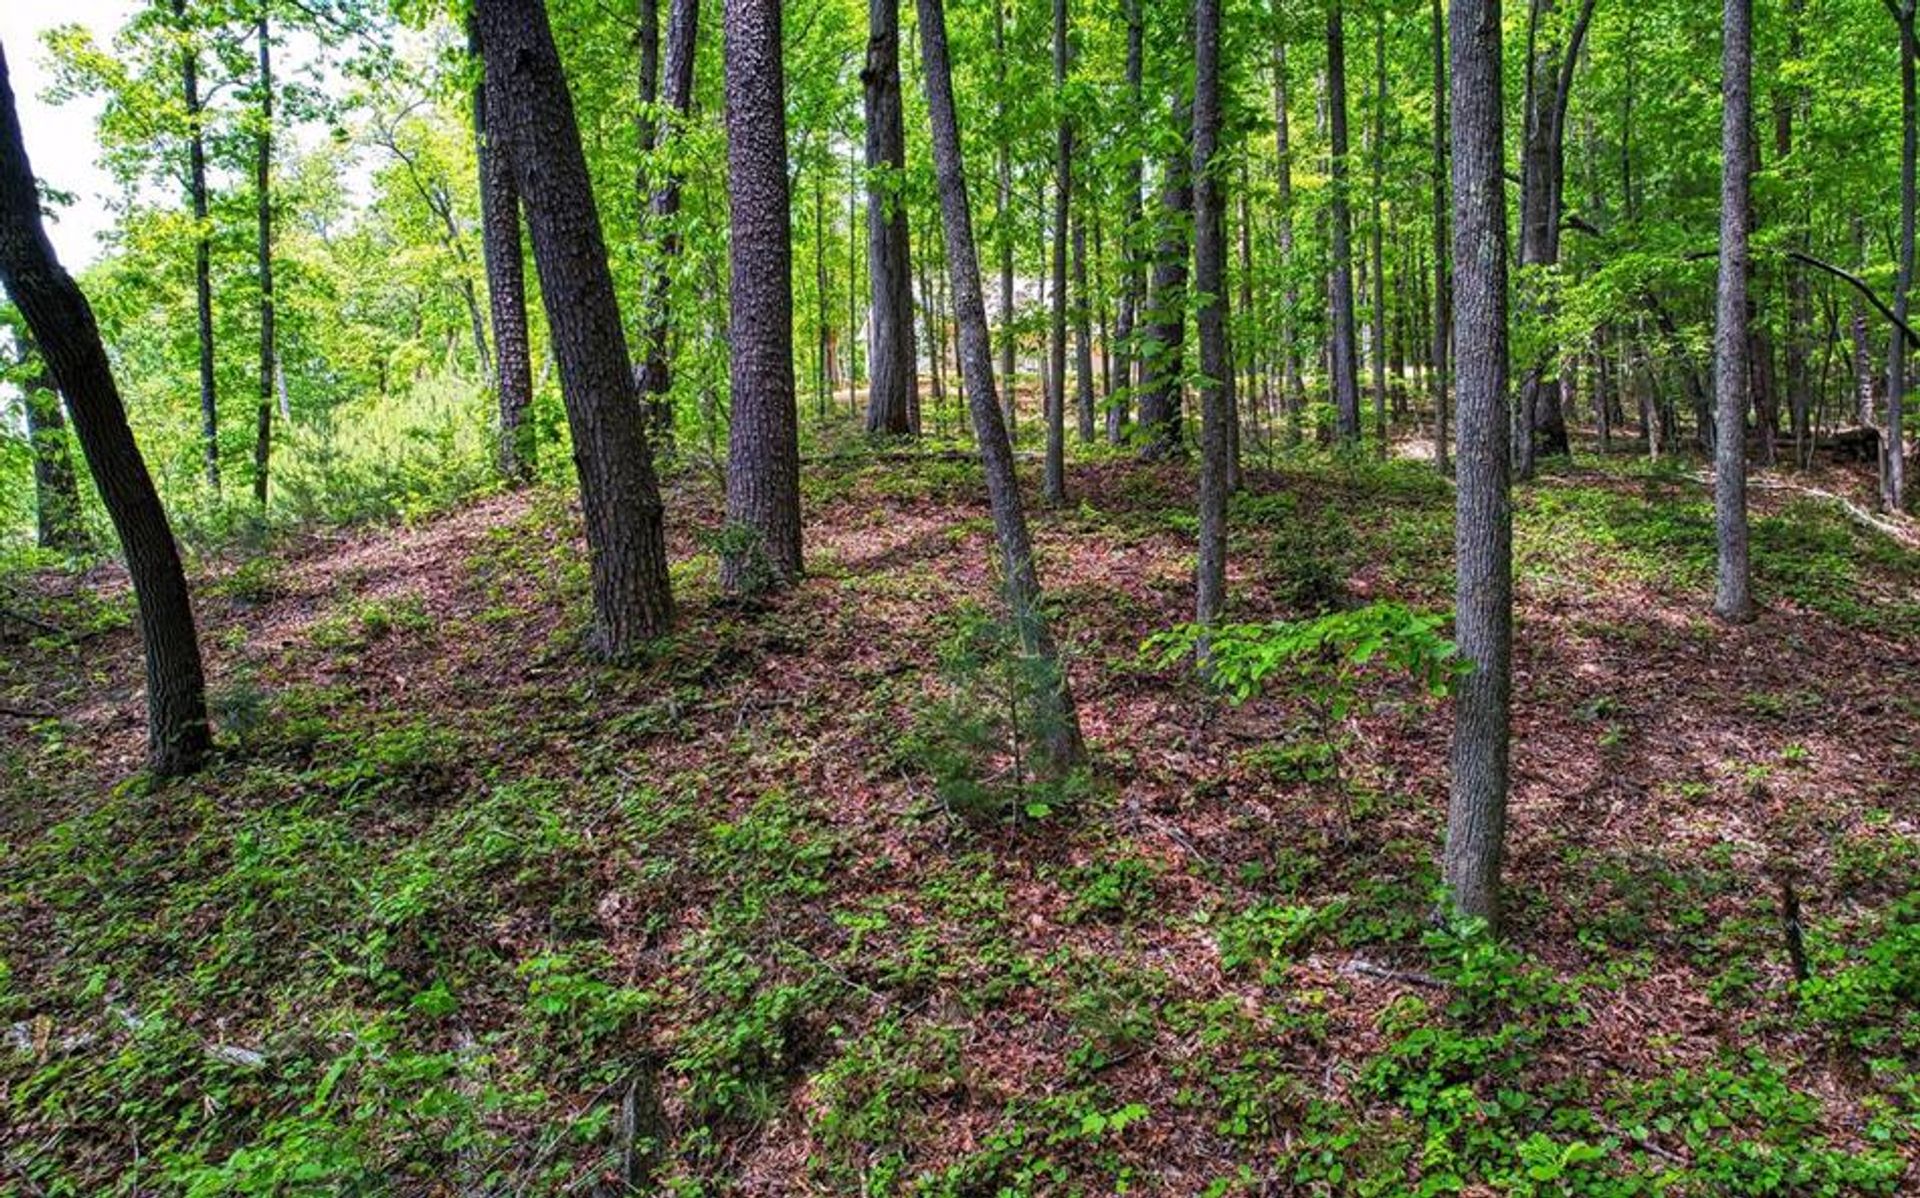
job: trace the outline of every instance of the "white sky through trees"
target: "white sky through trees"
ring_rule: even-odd
[[[50,187],[73,194],[76,203],[59,210],[48,228],[63,264],[76,272],[98,256],[98,235],[112,223],[106,199],[115,185],[96,164],[100,157],[95,128],[102,101],[87,97],[56,106],[41,98],[51,80],[41,36],[58,25],[79,24],[90,29],[99,43],[106,46],[134,8],[131,0],[0,0],[0,46],[4,46],[29,157],[36,174]]]

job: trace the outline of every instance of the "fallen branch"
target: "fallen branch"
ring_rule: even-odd
[[[39,720],[57,718],[58,713],[48,710],[25,708],[18,708],[4,705],[0,705],[0,717],[7,717],[24,720]]]
[[[1920,550],[1920,537],[1909,525],[1892,521],[1868,511],[1842,495],[1802,484],[1751,477],[1748,485],[1764,489],[1789,491],[1830,502],[1840,508],[1844,514],[1859,524],[1885,535],[1909,549]]]
[[[1450,989],[1450,983],[1431,974],[1418,971],[1399,970],[1358,957],[1350,959],[1341,966],[1340,972],[1351,975],[1358,975],[1394,981],[1435,989]]]

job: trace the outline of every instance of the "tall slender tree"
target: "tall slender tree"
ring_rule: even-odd
[[[1749,622],[1755,614],[1750,589],[1747,505],[1747,411],[1752,387],[1748,319],[1750,185],[1753,161],[1751,78],[1752,68],[1751,0],[1723,0],[1721,217],[1715,335],[1716,440],[1715,445],[1715,498],[1717,537],[1717,586],[1714,613],[1729,623]]]
[[[1885,0],[1898,28],[1901,81],[1902,145],[1900,174],[1901,198],[1897,269],[1893,305],[1895,322],[1907,321],[1915,269],[1916,211],[1920,206],[1920,186],[1916,180],[1917,161],[1920,157],[1920,99],[1916,92],[1916,60],[1920,58],[1920,41],[1916,41],[1916,0]],[[1903,414],[1907,384],[1908,349],[1898,326],[1891,333],[1886,369],[1885,426],[1882,439],[1882,505],[1892,512],[1904,510],[1906,473]]]
[[[64,553],[77,553],[87,548],[87,538],[61,401],[53,375],[31,342],[30,335],[21,335],[24,363],[29,372],[19,379],[28,442],[32,455],[35,498],[36,544],[41,548]]]
[[[1124,224],[1121,235],[1123,293],[1115,330],[1118,353],[1116,393],[1108,397],[1106,428],[1108,442],[1119,445],[1125,438],[1138,376],[1137,327],[1145,301],[1146,269],[1140,251],[1146,147],[1142,141],[1132,147],[1124,168]],[[1127,41],[1125,83],[1129,116],[1135,121],[1143,120],[1144,23],[1143,0],[1124,0]]]
[[[189,201],[194,223],[196,320],[200,398],[205,474],[209,486],[216,491],[221,487],[211,274],[211,239],[203,110],[199,84],[199,64],[186,0],[171,0],[176,34],[181,38],[181,78],[189,162],[188,179]]]
[[[1183,352],[1188,296],[1191,216],[1194,193],[1185,136],[1191,107],[1175,98],[1172,105],[1172,123],[1181,132],[1161,169],[1159,225],[1144,336],[1141,341],[1141,381],[1138,408],[1143,440],[1140,453],[1149,460],[1177,456],[1185,452],[1182,407]]]
[[[1193,11],[1195,55],[1195,88],[1192,115],[1192,173],[1194,192],[1194,300],[1201,375],[1198,385],[1202,412],[1196,622],[1205,627],[1218,620],[1224,608],[1227,498],[1231,483],[1233,372],[1227,344],[1228,302],[1225,275],[1225,237],[1219,142],[1221,123],[1221,0],[1195,0]]]
[[[1434,414],[1434,453],[1436,466],[1442,474],[1449,473],[1448,398],[1448,347],[1450,339],[1450,282],[1448,264],[1447,111],[1446,24],[1442,0],[1430,0],[1430,18],[1432,49],[1432,257],[1433,261],[1431,330],[1429,338],[1429,384]]]
[[[1289,436],[1298,441],[1300,418],[1304,405],[1304,385],[1297,335],[1299,296],[1294,265],[1295,246],[1292,155],[1290,132],[1286,20],[1281,0],[1274,0],[1273,19],[1275,24],[1273,58],[1277,198],[1276,202],[1277,246],[1281,265],[1287,276],[1283,287],[1280,330],[1282,403],[1287,412]]]
[[[1074,130],[1066,105],[1065,91],[1069,60],[1067,0],[1053,0],[1053,100],[1057,109],[1054,187],[1049,373],[1047,395],[1044,494],[1049,504],[1064,504],[1066,497],[1064,462],[1067,350],[1069,226],[1072,208]]]
[[[862,78],[865,108],[870,293],[872,299],[867,432],[899,436],[917,432],[916,356],[908,216],[904,192],[905,150],[899,60],[899,0],[869,0],[869,36]]]
[[[493,364],[498,420],[497,462],[502,478],[514,486],[531,482],[535,471],[537,448],[531,421],[532,385],[530,337],[527,317],[519,199],[508,154],[490,131],[498,119],[488,114],[489,93],[483,78],[476,80],[473,101],[483,254],[494,343]],[[469,49],[477,64],[482,58],[477,25],[469,20]]]
[[[1330,148],[1330,262],[1329,301],[1331,382],[1339,439],[1343,446],[1357,446],[1361,435],[1352,251],[1352,235],[1343,0],[1330,0],[1327,7],[1327,101]]]
[[[533,0],[476,0],[474,9],[480,33],[493,134],[508,153],[526,216],[572,438],[580,485],[594,603],[593,649],[605,656],[623,658],[670,627],[673,611],[666,561],[662,506],[645,429],[634,394],[625,337],[573,106],[544,7]]]
[[[780,3],[776,0],[726,0],[724,11],[726,117],[728,149],[731,407],[727,480],[727,520],[733,536],[722,556],[722,584],[736,595],[783,587],[798,580],[802,567],[797,418],[792,349],[791,231]]]
[[[679,222],[682,179],[679,167],[670,163],[655,183],[650,202],[654,255],[647,271],[642,314],[644,357],[640,373],[640,390],[652,442],[664,452],[672,451],[675,429],[669,344],[673,273],[683,245]],[[664,106],[653,144],[657,150],[679,135],[691,111],[700,9],[699,0],[673,0],[669,20]],[[823,403],[828,359],[825,349],[826,322],[822,320],[821,378]],[[825,288],[819,288],[824,304]]]
[[[256,261],[259,289],[259,363],[255,437],[253,487],[255,503],[264,507],[268,500],[275,373],[275,309],[273,259],[273,217],[271,184],[274,116],[270,20],[265,0],[261,0],[255,23],[258,68],[254,141],[255,157]]]
[[[1093,359],[1092,298],[1088,280],[1087,235],[1088,214],[1093,205],[1083,202],[1072,221],[1072,247],[1073,259],[1072,284],[1075,349],[1075,405],[1077,434],[1084,444],[1095,438],[1095,384]]]
[[[66,397],[82,452],[121,544],[136,599],[145,657],[149,737],[147,763],[153,774],[168,776],[191,772],[203,762],[211,746],[203,669],[187,584],[170,524],[127,420],[90,303],[56,257],[44,227],[35,177],[26,152],[4,48],[0,48],[0,280],[32,333],[61,393]]]
[[[1454,296],[1454,354],[1458,427],[1456,514],[1456,640],[1471,669],[1459,682],[1451,754],[1451,785],[1443,873],[1453,913],[1497,923],[1509,784],[1512,617],[1511,516],[1509,486],[1507,251],[1500,0],[1450,0]]]
[[[1388,96],[1385,13],[1377,9],[1374,14],[1374,64],[1375,82],[1369,139],[1371,216],[1369,232],[1371,267],[1371,350],[1370,357],[1374,434],[1378,442],[1377,451],[1383,458],[1388,452],[1388,420],[1387,323],[1384,195],[1385,191],[1386,119]]]
[[[991,343],[977,259],[953,87],[943,0],[917,0],[933,152],[968,406],[981,456],[1008,601],[1024,653],[1054,675],[1052,684],[1042,689],[1039,725],[1044,737],[1044,768],[1053,776],[1066,776],[1085,762],[1085,748],[1072,692],[1041,603],[1041,593],[1026,520],[1014,470],[1012,448],[995,393]]]

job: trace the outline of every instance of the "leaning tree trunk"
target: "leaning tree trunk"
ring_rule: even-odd
[[[1065,107],[1065,90],[1068,66],[1068,0],[1053,0],[1053,44],[1054,98],[1059,110],[1057,127],[1053,218],[1051,315],[1047,398],[1044,494],[1049,505],[1066,503],[1064,460],[1067,352],[1068,280],[1068,246],[1073,178],[1072,171],[1074,131]]]
[[[1459,680],[1451,754],[1451,785],[1443,869],[1449,902],[1455,914],[1497,923],[1509,782],[1512,615],[1511,520],[1509,485],[1507,246],[1501,58],[1501,0],[1452,0],[1450,16],[1452,145],[1455,375],[1458,422],[1456,520],[1456,640],[1470,670]]]
[[[1183,454],[1182,369],[1188,283],[1189,239],[1193,193],[1190,166],[1182,136],[1179,149],[1168,158],[1163,168],[1160,196],[1160,229],[1155,253],[1141,358],[1142,379],[1139,398],[1139,421],[1144,437],[1140,454],[1151,461]],[[1172,117],[1177,128],[1184,127],[1191,110],[1175,98]]]
[[[915,418],[916,357],[907,204],[901,185],[906,165],[900,81],[898,0],[869,0],[869,40],[862,78],[865,106],[870,291],[872,299],[870,368],[866,428],[869,433],[901,436],[919,432]]]
[[[1750,184],[1753,158],[1751,80],[1751,0],[1723,0],[1723,110],[1720,244],[1715,336],[1716,443],[1715,452],[1715,500],[1717,543],[1717,587],[1714,612],[1723,621],[1742,624],[1753,618],[1748,555],[1746,425],[1751,383],[1748,327]]]
[[[196,311],[200,400],[205,473],[209,487],[218,492],[221,486],[210,259],[210,235],[205,145],[197,59],[186,14],[186,0],[173,0],[172,10],[184,47],[182,53],[182,87],[189,148],[189,199],[194,221]]]
[[[729,219],[731,409],[727,480],[727,519],[732,539],[722,554],[722,582],[729,593],[746,594],[791,585],[802,571],[797,415],[792,353],[791,233],[780,0],[726,0],[724,12]]]
[[[579,475],[594,604],[593,648],[605,656],[623,658],[670,627],[673,611],[666,560],[662,507],[643,421],[634,394],[626,342],[573,106],[543,7],[516,0],[477,0],[474,9],[481,36],[493,131],[508,153],[526,215]]]
[[[43,360],[38,376],[26,379],[22,386],[27,435],[32,454],[35,489],[36,542],[39,547],[60,553],[77,553],[88,547],[78,491],[58,389]]]
[[[1221,120],[1220,68],[1221,0],[1197,0],[1194,7],[1195,89],[1192,113],[1195,302],[1201,373],[1199,386],[1202,415],[1196,603],[1196,622],[1205,628],[1218,620],[1224,610],[1227,500],[1231,482],[1232,365],[1228,355],[1224,209],[1217,152]]]
[[[991,0],[994,8],[994,37],[996,73],[995,104],[997,202],[994,233],[999,259],[999,285],[1000,380],[1005,387],[1006,422],[1012,439],[1018,437],[1017,408],[1014,247],[1012,233],[1013,188],[1010,144],[1007,132],[1007,73],[1006,10],[1009,0]]]
[[[681,247],[680,227],[681,177],[679,169],[670,165],[656,184],[650,203],[654,258],[647,272],[642,316],[644,359],[640,373],[640,391],[652,440],[664,452],[672,452],[676,419],[671,398],[671,365],[669,348],[672,278]],[[678,134],[691,109],[699,18],[699,0],[673,0],[669,22],[664,110],[653,143],[657,148]],[[824,319],[821,361],[823,396],[827,363],[825,331]]]
[[[0,279],[25,320],[70,409],[75,433],[122,547],[136,599],[145,654],[149,738],[147,764],[157,776],[189,773],[202,763],[211,745],[203,671],[186,580],[168,519],[127,420],[90,305],[69,274],[59,265],[45,231],[34,174],[27,157],[4,52],[0,47]]]
[[[499,120],[488,111],[490,93],[483,80],[476,84],[473,103],[480,199],[483,254],[494,343],[494,380],[499,416],[497,461],[501,475],[510,485],[525,485],[534,477],[537,449],[530,417],[532,398],[531,352],[526,303],[519,200],[509,156],[490,131]],[[469,49],[477,61],[482,59],[477,27],[469,21]]]
[[[1044,737],[1045,769],[1053,777],[1063,777],[1084,764],[1085,750],[1070,686],[1044,613],[1028,530],[1014,469],[1012,446],[995,397],[991,342],[980,281],[949,60],[943,0],[918,0],[932,145],[968,404],[980,450],[1008,599],[1024,652],[1053,676],[1053,684],[1041,688],[1042,708],[1037,716]]]
[[[272,248],[271,168],[273,104],[269,21],[263,10],[257,20],[259,106],[255,136],[255,191],[257,226],[257,268],[259,283],[259,365],[255,439],[253,490],[256,504],[264,507],[268,497],[275,373],[275,309]]]
[[[1338,438],[1344,447],[1358,446],[1361,434],[1351,238],[1349,151],[1342,0],[1334,0],[1328,7],[1327,46],[1327,98],[1330,145],[1330,247],[1329,312],[1332,397],[1336,408]]]

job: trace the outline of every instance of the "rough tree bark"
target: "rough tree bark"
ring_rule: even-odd
[[[668,629],[673,613],[663,533],[663,510],[640,410],[634,399],[626,342],[571,98],[543,7],[528,0],[476,0],[475,8],[496,139],[508,153],[528,223],[580,480],[594,604],[593,649],[608,657],[621,658]]]
[[[1716,443],[1715,454],[1715,500],[1717,543],[1717,586],[1714,612],[1722,621],[1742,624],[1753,619],[1748,553],[1746,424],[1751,384],[1748,327],[1750,180],[1753,165],[1751,77],[1752,57],[1751,0],[1723,0],[1723,105],[1721,211],[1715,338]]]
[[[1044,613],[1025,515],[1015,476],[1011,444],[995,395],[991,344],[976,253],[953,90],[943,0],[917,0],[924,51],[924,71],[935,164],[968,405],[980,451],[1009,604],[1025,652],[1052,672],[1058,684],[1045,690],[1039,724],[1044,733],[1045,770],[1054,777],[1065,776],[1085,763],[1085,749],[1071,690]]]
[[[899,60],[899,0],[869,0],[869,36],[862,78],[865,112],[870,292],[872,296],[870,370],[866,428],[869,433],[899,436],[917,433],[916,358],[907,206],[898,186],[904,178],[905,152]]]
[[[679,219],[682,179],[678,169],[667,169],[656,182],[649,204],[655,255],[646,274],[643,309],[643,361],[640,373],[640,399],[645,407],[649,436],[662,452],[670,452],[674,443],[675,417],[671,396],[670,326],[672,277],[681,246]],[[669,21],[664,103],[653,144],[658,147],[677,135],[691,108],[699,22],[699,0],[672,0]],[[822,377],[824,381],[827,360],[823,336]]]
[[[1076,412],[1077,435],[1082,443],[1089,443],[1095,438],[1095,384],[1093,355],[1092,306],[1088,282],[1086,217],[1089,205],[1084,203],[1072,223],[1073,272],[1072,277],[1075,348]]]
[[[802,572],[798,447],[791,334],[791,235],[780,6],[778,0],[725,0],[724,16],[729,218],[731,411],[727,479],[727,522],[737,540],[722,552],[722,583],[730,593],[745,594],[792,585]]]
[[[189,773],[203,762],[211,746],[202,664],[187,585],[169,522],[126,417],[90,305],[69,274],[59,264],[45,232],[34,174],[27,157],[4,52],[0,47],[0,281],[18,307],[70,408],[73,426],[99,492],[120,541],[135,594],[145,655],[149,738],[147,764],[157,776]]]
[[[481,217],[482,247],[494,344],[493,363],[498,419],[497,465],[504,480],[515,487],[530,482],[534,475],[537,450],[529,417],[532,400],[531,348],[526,303],[519,200],[511,161],[490,131],[499,119],[489,112],[490,92],[483,79],[476,83],[473,103]],[[469,21],[469,48],[476,61],[484,61],[477,25]]]
[[[1456,520],[1456,641],[1471,670],[1458,682],[1451,756],[1451,785],[1443,873],[1453,914],[1497,924],[1509,781],[1512,620],[1511,519],[1509,484],[1507,233],[1503,170],[1503,120],[1500,0],[1452,0],[1450,12],[1454,293],[1454,353],[1458,423]]]
[[[1192,113],[1192,170],[1194,197],[1194,284],[1197,334],[1202,379],[1198,383],[1202,416],[1196,604],[1196,622],[1204,627],[1217,621],[1224,609],[1227,499],[1230,487],[1233,372],[1227,345],[1228,302],[1225,277],[1224,206],[1217,153],[1221,121],[1220,66],[1221,0],[1195,0],[1193,12],[1195,47],[1195,89]]]
[[[1327,97],[1330,150],[1330,245],[1329,312],[1332,397],[1336,408],[1338,439],[1345,448],[1359,445],[1361,429],[1353,279],[1348,126],[1342,0],[1332,0],[1327,9]]]

